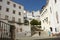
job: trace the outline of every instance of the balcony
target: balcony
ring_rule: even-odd
[[[25,24],[23,23],[19,22],[15,22],[20,25]]]
[[[7,22],[12,23],[16,23],[16,22],[11,20],[10,22],[10,20]]]

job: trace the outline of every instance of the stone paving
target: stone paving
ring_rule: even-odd
[[[41,38],[41,37],[20,37],[20,40],[44,40],[44,39],[54,39],[59,37],[48,37],[48,38]],[[59,38],[60,38],[60,37]]]
[[[43,31],[39,37],[38,33],[31,37],[21,37],[18,39],[23,40],[40,40],[45,39],[45,40],[53,38],[52,39],[58,38],[56,37],[58,36],[48,36],[46,32]],[[59,36],[59,38],[60,38],[60,37]]]

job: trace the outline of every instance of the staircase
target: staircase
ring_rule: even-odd
[[[48,32],[44,31],[41,31],[41,33],[40,37],[45,37],[43,38],[48,37],[49,37]]]
[[[48,32],[44,31],[41,31],[40,37],[39,34],[39,32],[38,32],[31,37],[39,37],[44,38],[47,37],[45,38],[49,37]]]

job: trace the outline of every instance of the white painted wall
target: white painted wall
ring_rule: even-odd
[[[41,15],[40,19],[42,23],[41,27],[42,25],[42,29],[44,29],[45,26],[45,30],[50,30],[50,28],[51,26],[53,30],[52,33],[58,33],[59,31],[60,33],[59,29],[60,29],[59,25],[60,27],[60,14],[59,16],[60,10],[59,12],[60,8],[60,4],[59,6],[60,2],[60,0],[56,0],[57,2],[55,4],[55,0],[49,0],[48,4],[46,6],[42,12]],[[48,17],[48,24],[44,23],[43,24],[43,20],[47,17]],[[59,23],[57,23],[56,14],[56,10],[58,14],[58,17]],[[45,13],[44,11],[47,9],[47,11]],[[57,32],[55,30],[56,27],[57,31]],[[51,10],[50,12],[50,8],[51,6]],[[52,12],[51,13],[51,11],[52,11]],[[42,14],[43,14],[43,15],[42,16]]]
[[[33,19],[40,21],[39,17],[40,19],[40,11],[39,10],[37,11],[33,11],[33,15],[32,12],[26,11],[27,19],[27,20],[31,21]],[[34,17],[33,18],[33,16],[34,16]]]
[[[2,0],[4,1],[0,2],[0,6],[2,6],[2,10],[0,10],[0,20],[5,22],[9,24],[15,25],[16,29],[15,29],[16,33],[16,37],[17,37],[17,33],[21,32],[20,31],[20,28],[24,28],[22,26],[24,25],[19,25],[16,23],[10,23],[7,21],[12,21],[12,17],[15,17],[15,22],[18,22],[19,17],[21,19],[21,23],[24,23],[23,14],[24,16],[24,6],[21,5],[16,3],[11,0]],[[9,16],[8,19],[9,20],[2,20],[5,19],[5,15]],[[6,12],[6,8],[9,8],[9,12]],[[14,9],[13,4],[16,4],[16,7]],[[15,12],[17,13],[13,14],[13,10],[17,11]],[[7,1],[11,2],[10,3],[8,6]],[[18,27],[19,32],[16,31],[17,29]],[[19,9],[19,6],[21,6],[21,9]],[[19,12],[21,12],[21,15],[19,15]],[[1,20],[1,18],[2,18],[2,19]],[[19,36],[20,36],[20,35],[19,34]]]
[[[0,16],[4,19],[6,14],[7,15],[9,16],[9,20],[12,20],[12,16],[13,17],[17,18],[15,19],[17,23],[18,22],[18,18],[21,18],[21,22],[23,23],[23,15],[24,7],[23,6],[16,3],[9,0],[2,0],[4,1],[0,2],[1,7],[2,5],[2,11],[1,9],[0,14],[3,16]],[[9,12],[6,12],[6,8],[9,8]],[[7,5],[7,1],[11,2],[10,3],[10,5]],[[16,10],[16,13],[14,14],[13,15],[13,10]],[[16,4],[16,8],[13,7],[13,4]],[[20,16],[18,12],[21,12],[21,14]],[[21,9],[19,9],[19,6],[21,6]]]

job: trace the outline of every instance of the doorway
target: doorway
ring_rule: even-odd
[[[50,27],[50,31],[52,31],[52,27]]]

